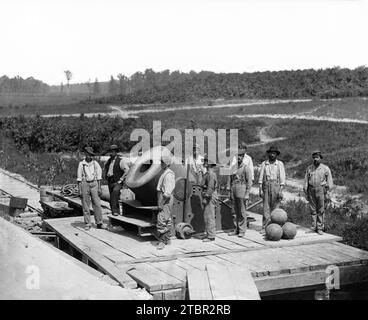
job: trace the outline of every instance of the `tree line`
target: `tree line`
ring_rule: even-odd
[[[272,71],[248,73],[217,73],[205,71],[184,73],[177,71],[171,72],[167,70],[158,73],[149,68],[143,72],[136,72],[130,77],[119,74],[116,80],[112,75],[108,85],[107,95],[91,100],[95,103],[121,103],[125,104],[138,103],[151,103],[184,102],[212,99],[231,99],[242,98],[246,99],[263,98],[336,98],[368,95],[368,67],[362,66],[355,69],[350,69],[337,67],[317,70],[312,69],[288,71]]]
[[[125,104],[140,103],[190,102],[202,100],[220,99],[291,98],[334,98],[358,96],[368,96],[368,67],[362,66],[355,69],[350,69],[337,67],[317,70],[311,69],[287,71],[273,71],[246,73],[217,73],[206,71],[196,72],[192,71],[188,73],[168,70],[157,72],[151,69],[147,69],[143,72],[137,72],[129,76],[119,73],[115,79],[113,75],[108,82],[88,81],[84,83],[71,85],[73,93],[88,93],[87,103],[121,103]],[[46,94],[50,92],[55,92],[55,88],[31,77],[26,79],[19,77],[9,78],[4,76],[0,78],[0,94]],[[65,71],[68,84],[71,77],[66,74],[71,71]],[[61,92],[65,91],[62,84],[57,91]]]
[[[49,92],[49,86],[45,83],[39,80],[37,80],[31,77],[24,79],[18,76],[11,78],[4,76],[0,77],[0,94],[45,94]]]

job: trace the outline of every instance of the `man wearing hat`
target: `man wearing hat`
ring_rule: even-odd
[[[202,203],[204,206],[204,218],[206,237],[202,241],[207,242],[214,241],[215,239],[216,224],[215,221],[215,208],[217,201],[217,195],[218,181],[217,176],[214,170],[216,164],[210,161],[206,155],[204,158],[204,164],[206,171],[202,181],[203,192],[202,197]]]
[[[111,145],[108,150],[110,157],[105,165],[105,171],[106,179],[108,183],[109,192],[110,196],[110,207],[113,215],[116,216],[120,214],[120,208],[119,201],[121,189],[129,168],[127,164],[124,159],[118,156],[118,149],[119,149],[117,145]]]
[[[307,199],[309,203],[311,212],[312,220],[312,225],[311,229],[322,235],[324,228],[324,221],[325,207],[326,203],[329,198],[329,193],[333,186],[333,182],[332,178],[331,171],[328,166],[321,163],[321,159],[324,159],[320,151],[318,149],[312,153],[313,163],[307,168],[304,181],[304,186],[303,188]]]
[[[79,190],[79,193],[82,199],[82,205],[84,217],[85,225],[86,223],[85,229],[88,231],[91,227],[90,206],[90,202],[92,198],[93,210],[96,224],[98,229],[106,229],[106,225],[103,224],[102,219],[102,213],[100,196],[102,192],[101,191],[102,170],[98,162],[93,159],[94,153],[92,147],[85,147],[85,159],[79,162],[77,173],[77,178]]]
[[[243,159],[245,154],[245,150],[239,149],[237,157],[237,167],[235,171],[231,174],[230,179],[231,188],[230,191],[230,197],[233,201],[234,209],[235,213],[236,229],[227,235],[232,236],[238,235],[238,237],[244,237],[245,232],[247,228],[247,220],[246,207],[249,200],[249,196],[252,185],[252,176],[251,171],[249,166],[243,162]]]
[[[174,172],[170,168],[172,162],[172,158],[167,155],[162,155],[161,160],[161,167],[163,171],[158,181],[157,188],[157,198],[159,211],[157,217],[157,223],[156,223],[158,243],[157,249],[161,250],[170,242],[172,223],[171,213],[173,205],[173,191],[175,187],[175,176]]]
[[[205,169],[203,162],[204,158],[199,152],[200,152],[200,145],[196,143],[193,147],[193,154],[191,155],[185,159],[185,167],[187,168],[188,164],[191,172],[196,179],[197,180],[196,182],[200,184],[206,171],[206,167]]]
[[[242,150],[243,153],[243,157],[242,164],[244,164],[248,166],[250,170],[251,175],[251,179],[253,182],[254,178],[254,172],[253,161],[251,157],[246,153],[247,151],[247,146],[245,142],[243,142],[238,146],[238,150]],[[234,168],[236,169],[239,165],[238,164],[238,158],[235,154],[230,165],[230,172],[234,172],[235,171]]]
[[[261,233],[264,233],[266,228],[270,221],[270,214],[274,209],[278,207],[283,197],[282,190],[285,184],[286,176],[283,162],[276,158],[281,154],[277,147],[272,146],[266,151],[268,155],[268,160],[263,161],[261,165],[259,177],[259,194],[263,201],[263,218],[262,229]]]

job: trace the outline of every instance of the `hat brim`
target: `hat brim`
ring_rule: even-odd
[[[280,151],[276,150],[268,150],[265,152],[270,153],[272,153],[273,152],[277,154],[278,155],[280,155]]]
[[[320,157],[322,160],[323,158],[322,154],[317,153],[313,153],[312,156],[312,158],[316,155]]]

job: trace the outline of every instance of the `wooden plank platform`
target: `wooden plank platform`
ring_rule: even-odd
[[[206,271],[208,275],[209,284],[211,291],[214,300],[260,300],[258,290],[250,273],[245,267],[233,267],[225,266],[219,263],[213,263],[206,265]]]
[[[0,258],[2,262],[0,265],[0,299],[28,299],[32,300],[37,299],[53,299],[57,300],[66,299],[121,299],[126,300],[137,299],[151,299],[150,295],[146,292],[139,290],[124,289],[116,285],[112,285],[103,280],[73,261],[49,246],[43,241],[31,235],[20,227],[16,226],[0,217],[0,239],[1,245]]]
[[[328,266],[335,265],[339,267],[343,276],[342,283],[349,283],[360,282],[368,273],[368,252],[336,242],[342,238],[327,234],[320,236],[315,233],[309,233],[303,228],[298,228],[298,236],[293,240],[286,240],[275,242],[267,241],[255,230],[247,230],[245,238],[231,237],[224,233],[217,233],[217,238],[214,242],[204,243],[199,239],[193,238],[184,240],[172,238],[172,243],[161,250],[156,249],[156,240],[152,237],[140,238],[133,232],[116,226],[110,230],[101,230],[93,227],[90,231],[83,230],[83,217],[71,217],[67,218],[43,220],[47,230],[53,231],[70,246],[81,255],[83,260],[93,265],[102,272],[108,275],[122,286],[132,288],[137,287],[144,287],[153,295],[154,299],[183,299],[188,296],[186,291],[187,285],[187,273],[195,271],[206,271],[206,265],[221,264],[227,268],[234,269],[241,267],[248,269],[253,278],[261,296],[274,293],[284,292],[290,289],[301,289],[312,286],[324,286],[327,275],[325,271]],[[105,214],[104,220],[108,219]]]

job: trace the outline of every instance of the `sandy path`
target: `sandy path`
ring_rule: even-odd
[[[307,120],[322,121],[336,122],[351,123],[355,123],[368,124],[368,121],[364,120],[355,119],[349,118],[340,118],[321,116],[316,116],[301,114],[248,114],[244,115],[230,115],[227,117],[244,118],[261,118],[282,119]]]

